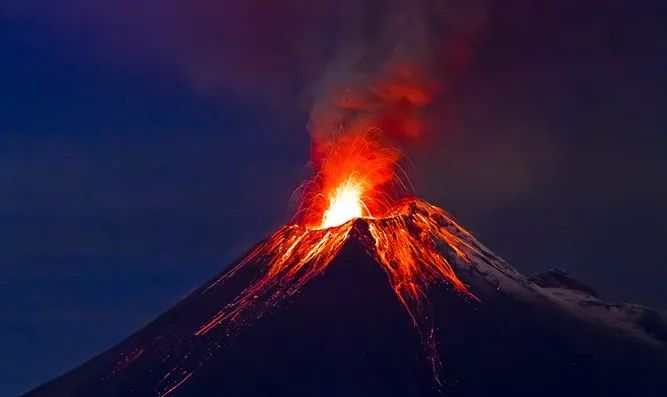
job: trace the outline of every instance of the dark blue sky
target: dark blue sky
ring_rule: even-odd
[[[307,100],[302,93],[328,58],[316,51],[296,52],[306,37],[323,32],[301,8],[239,12],[248,19],[232,20],[218,2],[199,0],[186,5],[145,0],[96,6],[80,0],[65,8],[40,0],[0,1],[0,303],[0,396],[14,396],[63,372],[122,339],[210,277],[290,216],[289,196],[308,173]],[[422,153],[415,154],[413,177],[419,194],[451,212],[486,244],[526,274],[558,266],[610,298],[667,307],[665,246],[667,214],[667,115],[667,29],[664,24],[667,8],[661,1],[548,2],[538,8],[529,1],[506,1],[502,5],[484,1],[484,32],[475,44],[473,59],[449,86],[448,94],[457,105],[458,134],[442,134]]]

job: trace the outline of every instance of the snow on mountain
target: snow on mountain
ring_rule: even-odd
[[[636,304],[626,303],[610,303],[603,300],[592,289],[577,281],[560,269],[552,269],[534,276],[529,279],[541,287],[544,294],[556,302],[566,307],[581,317],[598,322],[607,326],[625,331],[637,337],[652,343],[667,345],[667,312],[660,310]]]

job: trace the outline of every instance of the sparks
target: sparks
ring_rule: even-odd
[[[362,185],[353,178],[349,178],[329,196],[329,208],[324,212],[322,221],[321,228],[326,228],[338,226],[351,220],[368,214],[368,210],[363,202],[361,198],[362,194]]]
[[[293,224],[283,227],[257,247],[233,268],[206,288],[205,292],[232,277],[242,268],[251,263],[264,265],[261,275],[244,290],[230,303],[195,331],[195,335],[202,336],[219,328],[224,330],[224,335],[230,335],[295,294],[310,280],[322,274],[351,235],[355,225],[351,220],[362,217],[369,237],[361,239],[367,250],[387,274],[388,281],[416,329],[425,349],[425,354],[432,367],[434,380],[439,385],[441,363],[437,350],[435,335],[427,292],[432,285],[447,282],[455,292],[476,299],[455,273],[453,260],[465,265],[470,262],[470,254],[481,253],[473,237],[453,220],[445,211],[414,197],[393,200],[385,188],[398,178],[393,170],[396,160],[396,152],[383,147],[366,136],[340,142],[340,146],[332,147],[320,171],[308,185],[301,217]],[[447,249],[452,252],[453,258],[446,253]]]
[[[393,200],[391,192],[407,190],[400,174],[395,170],[400,170],[397,163],[401,155],[397,150],[385,145],[372,133],[353,135],[343,135],[333,144],[323,150],[322,158],[317,163],[318,171],[312,179],[303,184],[300,190],[303,195],[300,206],[293,221],[312,229],[321,229],[340,225],[352,219],[362,217],[373,217],[386,211]]]
[[[311,159],[315,174],[295,192],[300,204],[290,224],[282,227],[252,250],[239,262],[203,290],[203,295],[239,274],[240,270],[250,267],[257,275],[240,293],[209,319],[192,330],[194,336],[210,342],[208,357],[246,326],[287,301],[301,290],[310,280],[323,274],[350,238],[356,238],[385,273],[389,284],[406,313],[424,347],[424,354],[431,366],[434,383],[441,387],[441,364],[429,295],[432,286],[446,284],[462,296],[476,299],[456,274],[455,267],[471,263],[471,255],[483,255],[483,247],[443,210],[413,196],[408,179],[398,162],[404,157],[394,142],[418,139],[425,131],[420,118],[420,110],[429,103],[434,93],[428,82],[411,68],[395,69],[391,79],[374,81],[365,91],[344,90],[345,94],[329,106],[315,106],[311,114],[311,136],[313,140]],[[184,360],[161,381],[165,386],[157,394],[170,393],[188,379],[196,367]]]
[[[316,120],[325,120],[314,125],[312,162],[315,172],[314,177],[299,188],[300,204],[292,221],[256,247],[241,261],[205,289],[204,293],[233,277],[246,266],[259,267],[260,274],[234,299],[193,332],[198,337],[226,338],[237,333],[240,329],[298,293],[310,280],[323,274],[348,240],[354,235],[386,273],[389,284],[407,313],[424,347],[426,359],[431,363],[435,384],[440,385],[441,365],[428,295],[431,285],[446,283],[463,296],[474,297],[455,273],[454,266],[471,262],[468,255],[481,253],[475,240],[444,211],[412,196],[409,182],[399,163],[404,156],[390,140],[395,139],[413,139],[421,135],[423,129],[418,119],[418,110],[430,101],[433,92],[418,83],[414,73],[401,69],[394,80],[376,83],[366,95],[345,95],[331,115],[326,108],[316,107],[313,113]]]

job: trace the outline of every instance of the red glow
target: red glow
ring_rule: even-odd
[[[339,145],[330,147],[318,173],[307,185],[300,221],[282,228],[260,245],[222,278],[209,286],[207,290],[231,277],[248,263],[262,263],[264,267],[259,278],[248,286],[236,299],[196,331],[196,336],[204,335],[220,325],[229,334],[297,292],[311,279],[322,274],[350,236],[355,224],[352,219],[361,217],[366,224],[369,238],[362,239],[366,249],[383,268],[396,295],[406,310],[424,345],[427,357],[433,368],[434,379],[439,382],[440,360],[438,356],[432,319],[425,313],[430,305],[427,294],[432,284],[447,283],[457,292],[475,298],[457,276],[450,261],[443,251],[443,244],[462,263],[469,263],[469,253],[479,252],[471,235],[460,226],[444,211],[416,198],[395,199],[388,191],[395,189],[405,194],[407,190],[395,173],[399,152],[392,148],[384,147],[369,134],[353,137],[347,136],[339,141]]]
[[[391,202],[391,196],[389,192],[405,190],[405,186],[396,174],[396,163],[400,157],[400,152],[390,147],[384,147],[370,134],[362,135],[344,135],[336,143],[327,149],[320,163],[318,172],[314,178],[304,185],[304,197],[300,211],[297,215],[308,228],[324,228],[339,225],[357,217],[371,217],[386,211]]]
[[[452,264],[437,246],[444,243],[461,263],[469,263],[471,253],[479,253],[479,249],[473,242],[472,236],[454,221],[445,211],[416,198],[399,201],[383,218],[365,218],[371,239],[365,242],[367,250],[385,270],[390,284],[418,332],[434,372],[434,379],[439,382],[440,360],[437,351],[432,320],[424,314],[430,304],[427,295],[430,286],[445,282],[461,294],[474,298],[455,273]],[[234,333],[242,326],[296,293],[311,279],[322,274],[348,239],[355,223],[348,222],[341,225],[323,229],[313,229],[297,224],[285,226],[253,250],[247,257],[208,288],[212,288],[230,278],[240,269],[249,263],[260,262],[265,266],[260,277],[250,285],[231,303],[196,331],[195,335],[203,335],[219,326],[223,326],[227,333]]]
[[[326,130],[337,119],[338,127],[328,131],[317,130],[313,132],[313,161],[317,172],[313,178],[302,186],[303,200],[292,224],[281,228],[257,247],[232,269],[205,290],[210,289],[230,278],[249,263],[261,264],[260,275],[228,305],[195,331],[195,335],[202,336],[221,326],[228,335],[296,293],[311,279],[322,274],[350,237],[355,226],[354,218],[363,218],[367,232],[361,240],[367,251],[386,272],[388,281],[416,329],[433,369],[434,380],[439,383],[440,361],[438,355],[428,295],[431,285],[448,284],[456,292],[474,298],[454,271],[454,264],[463,265],[470,262],[469,254],[480,253],[471,235],[460,226],[444,211],[410,195],[406,177],[398,164],[403,154],[390,143],[402,139],[413,139],[422,133],[421,121],[417,116],[418,110],[430,101],[433,91],[423,84],[415,84],[416,76],[411,69],[399,69],[395,79],[374,84],[369,94],[348,96],[333,113],[320,114],[327,123],[317,125]]]

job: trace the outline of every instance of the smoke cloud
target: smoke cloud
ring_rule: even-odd
[[[363,134],[370,130],[379,131],[384,139],[404,149],[407,144],[421,141],[424,137],[436,131],[436,119],[443,119],[443,109],[448,106],[446,96],[448,83],[471,59],[474,42],[481,30],[485,18],[483,2],[442,2],[425,0],[405,3],[400,1],[376,2],[348,2],[349,14],[342,20],[325,68],[310,90],[312,104],[309,123],[309,128],[313,142],[313,160],[316,162],[340,134]]]

